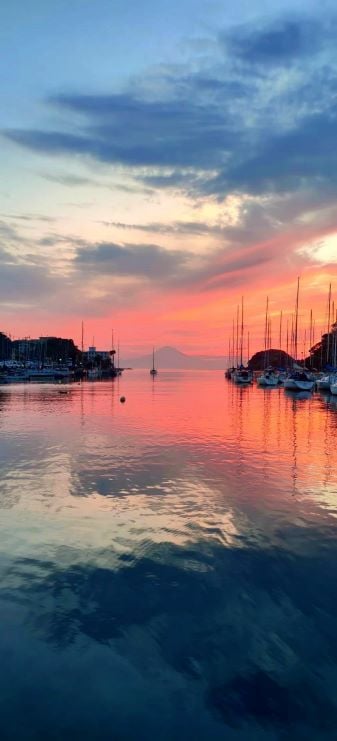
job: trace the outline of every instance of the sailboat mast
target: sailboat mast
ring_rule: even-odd
[[[281,309],[280,316],[279,335],[279,345],[280,355],[279,359],[280,361],[280,365],[281,367],[282,351],[282,311]]]
[[[266,369],[267,353],[267,345],[268,325],[268,311],[269,299],[267,295],[266,305],[265,320],[264,345],[264,369]]]
[[[233,316],[232,325],[232,367],[234,368],[235,361],[234,357],[235,351],[235,325],[234,318]]]
[[[115,359],[114,340],[114,336],[113,327],[111,330],[111,364],[114,371],[115,365]]]
[[[326,360],[327,364],[329,362],[330,342],[330,322],[331,302],[331,284],[330,282],[329,288],[328,309],[328,324],[327,331],[328,335],[327,337],[326,356]]]
[[[236,364],[238,367],[239,353],[239,305],[237,305],[236,327]]]
[[[330,322],[331,302],[331,282],[329,285],[328,307],[328,316],[327,337],[327,347],[326,362],[329,363],[330,340]]]
[[[297,363],[298,345],[298,319],[299,297],[299,284],[300,280],[298,276],[297,283],[296,305],[295,310],[295,317],[294,338],[294,350],[295,360]]]
[[[241,299],[241,333],[240,352],[240,364],[242,367],[243,361],[243,338],[244,328],[244,324],[243,311],[244,313],[243,304],[243,296]]]
[[[331,362],[335,368],[334,356],[335,354],[335,336],[333,330],[333,326],[331,326],[331,342],[332,346],[331,353]],[[333,299],[332,306],[331,321],[331,325],[335,324],[334,323],[335,309],[335,304]]]

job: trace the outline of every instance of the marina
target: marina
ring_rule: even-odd
[[[178,0],[53,2],[10,0],[1,13],[2,88],[0,234],[0,741],[337,741],[337,201],[336,10],[334,2]]]
[[[255,377],[258,386],[272,388],[282,385],[286,391],[301,392],[317,390],[326,390],[336,394],[337,368],[337,316],[332,299],[331,283],[329,287],[327,317],[327,329],[318,343],[311,345],[314,339],[312,310],[310,310],[310,320],[309,347],[306,346],[306,327],[304,331],[304,339],[302,360],[298,358],[299,333],[299,307],[300,281],[298,277],[297,284],[295,310],[292,316],[290,342],[289,341],[289,321],[287,325],[286,353],[282,349],[282,329],[283,311],[281,310],[279,320],[279,345],[278,349],[272,349],[270,307],[269,296],[266,301],[264,336],[264,352],[257,352],[251,359],[249,353],[249,331],[247,331],[247,366],[243,365],[244,353],[244,341],[246,328],[244,324],[244,301],[242,296],[241,303],[241,323],[240,319],[240,305],[237,306],[236,319],[236,326],[233,318],[232,331],[232,337],[229,341],[228,359],[231,365],[225,372],[225,377],[233,382],[246,385],[252,383]],[[259,367],[260,372],[254,372],[254,361],[263,364]],[[305,357],[307,348],[309,355]],[[239,321],[240,323],[240,338],[239,335]],[[270,364],[273,357],[274,363]]]

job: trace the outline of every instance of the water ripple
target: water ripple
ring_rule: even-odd
[[[118,382],[75,385],[63,396],[53,387],[11,387],[0,396],[1,523],[0,556],[1,589],[0,650],[3,671],[0,698],[3,738],[84,738],[115,739],[179,738],[273,741],[289,738],[311,741],[336,739],[337,637],[335,611],[337,596],[337,451],[336,446],[337,406],[333,398],[318,394],[302,400],[276,389],[268,394],[257,388],[240,389],[226,382],[221,374],[160,373],[154,382],[144,373],[125,374]]]

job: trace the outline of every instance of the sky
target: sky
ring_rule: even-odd
[[[314,315],[316,340],[327,325],[328,284],[337,285],[337,13],[332,2],[253,0],[209,0],[13,0],[0,8],[0,43],[2,48],[0,130],[0,329],[13,337],[49,335],[72,337],[80,344],[83,320],[86,346],[111,347],[111,329],[127,357],[149,351],[153,346],[172,345],[187,353],[226,354],[233,321],[243,295],[245,337],[250,336],[250,354],[263,346],[265,303],[268,294],[274,346],[278,346],[279,316],[283,311],[283,342],[295,306],[297,276],[300,280],[300,341],[308,345],[310,312]]]

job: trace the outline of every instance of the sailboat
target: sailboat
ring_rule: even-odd
[[[298,276],[297,283],[297,289],[295,311],[294,340],[294,352],[295,360],[293,363],[293,370],[284,381],[284,387],[286,390],[299,391],[309,391],[313,389],[315,383],[315,379],[312,373],[311,373],[304,367],[297,366],[298,344],[298,327],[299,305],[299,290],[300,280]]]
[[[150,374],[153,376],[157,375],[158,372],[156,368],[155,369],[154,354],[154,349],[153,347],[152,360],[153,358],[152,367],[150,370]]]
[[[245,385],[253,383],[253,378],[252,373],[249,369],[244,367],[243,362],[243,350],[244,328],[244,302],[242,296],[241,303],[241,333],[240,346],[239,343],[239,308],[238,306],[237,319],[237,367],[231,376],[233,380],[236,384]],[[239,349],[240,347],[240,366],[238,365]]]
[[[265,347],[264,356],[264,370],[262,374],[257,377],[257,385],[265,387],[274,387],[278,386],[278,375],[274,371],[272,367],[268,368],[269,356],[269,352],[271,348],[271,321],[269,317],[268,309],[269,305],[269,299],[267,295],[265,319],[265,334],[264,343]]]
[[[331,394],[336,395],[337,395],[337,374],[335,374],[331,376],[330,389]]]
[[[329,374],[325,374],[316,380],[316,386],[319,391],[324,390],[322,391],[330,390],[331,380],[332,376],[330,372]]]

